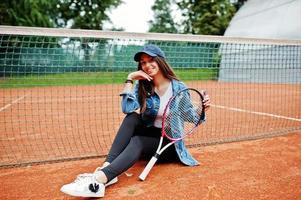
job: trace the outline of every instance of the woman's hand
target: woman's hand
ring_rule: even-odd
[[[140,70],[138,71],[136,71],[129,74],[127,78],[130,80],[146,80],[151,81],[153,78],[144,72],[145,71]]]
[[[132,72],[129,74],[128,75],[127,80],[146,80],[150,81],[154,78],[151,77],[143,71],[141,70],[133,72]],[[132,91],[133,82],[128,82],[126,81],[125,85],[124,83],[124,88],[122,92],[123,93],[128,93]]]
[[[210,98],[207,92],[208,91],[201,91],[202,94],[204,98],[202,104],[206,112],[210,107]]]

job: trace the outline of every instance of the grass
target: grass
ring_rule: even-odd
[[[116,72],[74,72],[55,74],[34,74],[13,76],[2,78],[0,78],[0,88],[10,88],[33,87],[51,86],[84,85],[111,84],[118,84],[123,83],[129,72],[120,71]],[[202,69],[199,68],[195,69],[176,69],[175,71],[177,75],[180,79],[184,81],[201,80],[212,80],[216,79],[218,73],[218,69],[202,68]]]
[[[201,80],[216,80],[218,76],[218,68],[194,68],[190,69],[179,69],[175,70],[175,72],[180,79],[184,81]]]

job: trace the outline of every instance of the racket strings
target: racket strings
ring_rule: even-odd
[[[164,129],[165,133],[169,138],[176,139],[180,139],[191,133],[194,128],[199,124],[201,116],[202,110],[202,99],[198,93],[192,90],[192,91],[185,90],[181,93],[177,94],[169,103],[168,112],[165,118]]]

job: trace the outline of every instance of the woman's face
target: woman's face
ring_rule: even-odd
[[[143,71],[149,75],[149,76],[153,77],[159,73],[160,71],[160,69],[157,62],[153,59],[154,58],[146,54],[142,54],[140,58],[140,65]]]

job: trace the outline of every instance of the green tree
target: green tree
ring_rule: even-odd
[[[52,11],[53,5],[54,7],[53,1],[45,0],[5,0],[0,2],[0,25],[24,26],[28,26],[49,27],[53,27],[54,25],[53,21],[50,16],[53,16]]]
[[[72,28],[91,29],[102,30],[105,21],[110,21],[106,11],[115,7],[122,3],[122,0],[2,0],[0,3],[0,24],[3,25],[40,27],[65,27]],[[13,57],[11,64],[16,60],[20,60],[20,56],[22,51],[22,45],[24,41],[28,40],[32,42],[28,45],[35,47],[42,47],[48,44],[47,48],[58,47],[59,45],[59,38],[39,37],[27,37],[21,38],[17,36],[3,36],[0,42],[0,53],[5,52]],[[91,48],[95,48],[97,41],[92,41],[86,38],[72,38],[68,41],[71,45],[80,42],[81,49],[84,51],[84,62],[89,66],[91,62],[92,52]],[[13,64],[9,69],[16,67]],[[52,41],[48,43],[48,39]],[[0,69],[0,71],[8,71]],[[0,73],[0,77],[4,75]]]
[[[233,0],[231,1],[234,6],[235,6],[236,10],[239,10],[242,5],[243,7],[244,3],[248,0]]]
[[[54,27],[54,24],[51,18],[52,14],[51,13],[52,9],[47,9],[54,5],[52,1],[46,0],[5,0],[0,2],[0,25],[25,26]],[[52,38],[46,38],[32,37],[26,36],[22,37],[10,35],[2,35],[0,43],[0,77],[5,75],[5,72],[7,75],[23,69],[25,68],[20,67],[20,62],[22,55],[22,45],[26,45],[28,47],[40,47],[47,43],[48,39],[53,41]],[[31,43],[31,41],[37,41],[36,44]],[[54,44],[55,47],[54,42],[50,44]]]
[[[5,0],[0,2],[0,24],[3,25],[24,26],[41,27],[64,27],[88,29],[102,30],[105,21],[111,21],[105,11],[114,8],[121,4],[123,0]]]
[[[56,6],[56,10],[57,16],[56,14],[55,22],[58,27],[65,27],[85,29],[102,30],[103,28],[103,23],[106,21],[111,21],[106,13],[107,10],[118,6],[121,2],[121,0],[88,0],[90,1],[84,0],[59,0]],[[81,39],[73,39],[69,42],[72,42],[80,41],[81,48],[84,52],[84,61],[86,65],[90,65],[91,63],[90,61],[92,57],[92,51],[91,46],[92,42],[87,38],[83,38]]]
[[[103,23],[110,20],[106,12],[109,9],[115,8],[122,3],[122,0],[88,0],[90,1],[84,0],[59,0],[56,6],[57,12],[56,10],[57,15],[55,19],[55,24],[60,27],[65,27],[69,26],[72,28],[79,28],[86,29],[103,30]]]
[[[183,0],[179,1],[179,0],[175,2],[183,12],[182,13],[183,17],[185,18],[187,23],[184,26],[184,32],[194,34],[217,35],[223,35],[229,23],[236,11],[235,6],[228,0]]]
[[[154,13],[154,20],[149,21],[150,27],[149,32],[169,33],[176,33],[178,32],[177,28],[177,24],[175,23],[171,14],[172,13],[170,0],[156,0],[153,6],[152,5],[152,9]]]

